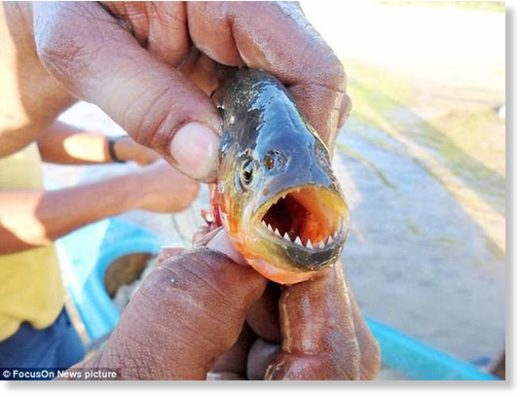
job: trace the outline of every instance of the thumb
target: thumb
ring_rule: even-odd
[[[74,3],[35,3],[33,7],[34,34],[37,53],[45,68],[68,90],[77,97],[97,105],[122,127],[139,143],[155,150],[182,172],[199,181],[209,182],[215,179],[220,126],[220,119],[214,106],[206,95],[180,72],[162,62],[140,45],[137,40],[96,2]]]

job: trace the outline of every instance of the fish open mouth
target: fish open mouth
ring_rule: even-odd
[[[309,253],[326,251],[342,245],[346,238],[347,232],[348,209],[342,197],[326,188],[313,186],[294,188],[280,193],[262,207],[259,218],[263,235],[269,239],[287,247],[293,249],[303,250]]]

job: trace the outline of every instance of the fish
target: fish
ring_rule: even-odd
[[[269,280],[282,284],[295,284],[312,278],[337,262],[348,235],[350,222],[349,209],[340,185],[333,172],[329,150],[317,132],[305,119],[285,86],[271,74],[257,69],[241,68],[228,75],[212,97],[223,119],[216,184],[212,198],[213,212],[212,216],[218,226],[223,226],[230,238],[233,248],[239,252],[253,268]]]

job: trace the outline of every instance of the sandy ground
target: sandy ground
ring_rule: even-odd
[[[341,134],[339,155],[349,177],[344,180],[353,208],[353,233],[344,254],[348,275],[365,312],[443,350],[483,366],[503,348],[504,338],[506,288],[505,239],[505,123],[495,110],[505,103],[505,13],[460,8],[383,6],[372,2],[346,2],[341,12],[314,2],[303,2],[311,21],[324,36],[344,62],[348,74],[354,114]]]
[[[354,108],[351,118],[340,134],[334,163],[352,209],[352,232],[343,256],[349,280],[364,312],[442,350],[486,368],[504,347],[506,287],[505,238],[505,122],[494,110],[505,102],[505,13],[462,9],[384,6],[357,2],[340,11],[304,1],[304,7],[313,23],[333,47],[349,72]],[[187,226],[199,223],[198,209],[207,206],[207,193],[204,188],[195,207],[176,217],[134,211],[122,216],[159,232],[164,245],[187,244],[192,229]],[[52,187],[81,183],[128,170],[129,165],[85,167],[46,166],[47,181]],[[123,132],[96,107],[82,102],[69,110],[61,119],[86,128],[96,128],[115,135]]]

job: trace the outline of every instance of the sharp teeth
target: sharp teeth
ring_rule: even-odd
[[[325,245],[328,245],[332,240],[332,239],[329,235],[325,241]]]
[[[323,243],[323,239],[318,245],[318,248],[323,249],[325,246],[324,241]]]
[[[297,237],[296,238],[294,242],[295,242],[295,243],[300,245],[303,246],[302,242],[299,236]]]
[[[274,232],[274,231],[271,225],[268,225],[268,229],[272,232]]]
[[[281,237],[281,235],[278,229],[276,227],[274,233],[280,237]]]
[[[306,248],[311,249],[313,249],[313,247],[310,239],[308,239],[306,244]]]
[[[262,220],[262,225],[266,227],[267,227],[267,224],[265,220]]]
[[[283,236],[284,239],[288,241],[291,241],[286,231]]]

